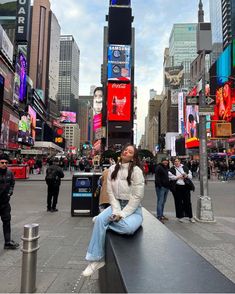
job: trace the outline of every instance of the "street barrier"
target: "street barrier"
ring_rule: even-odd
[[[23,241],[23,245],[21,249],[22,253],[22,257],[21,286],[21,293],[34,293],[36,290],[36,280],[37,258],[37,252],[39,248],[38,241],[39,237],[39,225],[37,224],[26,224],[24,227],[24,233],[22,237],[21,238]]]

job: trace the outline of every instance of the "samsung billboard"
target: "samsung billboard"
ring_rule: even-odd
[[[130,57],[131,47],[128,45],[109,45],[108,48],[108,80],[114,80],[129,81],[131,78],[131,61]]]

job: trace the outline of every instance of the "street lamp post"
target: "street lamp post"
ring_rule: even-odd
[[[206,121],[206,114],[204,114],[202,110],[206,107],[205,94],[205,59],[206,53],[204,49],[201,54],[203,59],[202,61],[203,65],[202,72],[202,87],[200,95],[199,104],[199,113],[200,117],[199,128],[200,146],[199,150],[200,156],[200,194],[198,198],[197,205],[196,219],[201,222],[215,222],[212,206],[212,200],[209,195],[208,186],[208,163],[207,144]]]

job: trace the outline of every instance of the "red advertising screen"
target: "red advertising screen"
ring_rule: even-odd
[[[107,107],[107,116],[109,121],[130,121],[131,117],[131,84],[117,83],[110,83],[108,84]]]

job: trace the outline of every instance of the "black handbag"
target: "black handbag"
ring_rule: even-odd
[[[195,191],[195,186],[191,180],[192,179],[186,178],[184,178],[185,187],[189,190],[191,191]]]
[[[177,180],[170,180],[169,183],[169,189],[173,194],[176,190],[176,184]]]
[[[183,179],[185,184],[185,187],[190,191],[195,191],[195,186],[192,181],[192,180],[187,177]],[[176,169],[182,174],[177,168]]]

